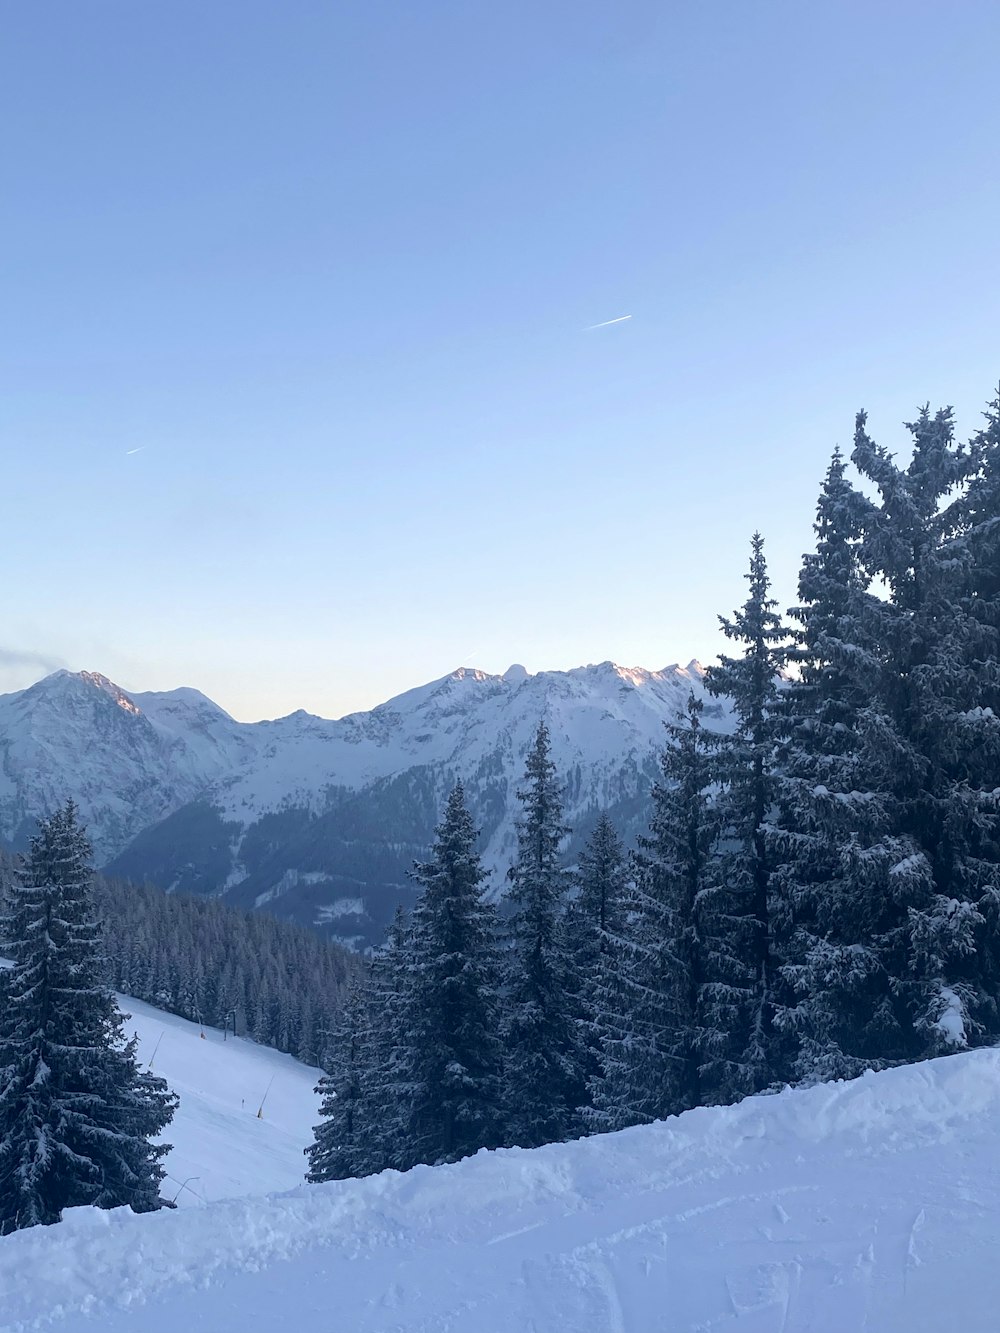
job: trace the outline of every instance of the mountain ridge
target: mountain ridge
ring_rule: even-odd
[[[705,699],[709,722],[726,729],[726,707],[706,697],[703,667],[697,661],[656,670],[604,662],[566,670],[529,673],[517,664],[499,675],[464,666],[364,711],[329,720],[300,710],[272,720],[243,724],[192,686],[161,692],[125,691],[100,672],[58,672],[17,693],[0,696],[0,838],[9,848],[23,846],[35,820],[72,795],[89,827],[98,863],[113,873],[158,884],[165,889],[220,894],[245,907],[259,907],[332,932],[355,945],[377,940],[397,904],[413,897],[406,872],[426,853],[443,799],[456,779],[462,778],[481,832],[481,851],[497,892],[515,848],[516,795],[526,750],[541,719],[549,725],[555,761],[566,783],[566,819],[576,830],[566,852],[571,860],[601,808],[608,808],[629,839],[643,828],[647,787],[655,780],[664,724],[679,715],[690,691]]]

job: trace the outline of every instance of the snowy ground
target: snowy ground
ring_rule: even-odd
[[[139,1059],[144,1068],[152,1060],[154,1069],[180,1097],[179,1110],[163,1137],[174,1146],[164,1165],[170,1176],[164,1194],[176,1198],[179,1207],[293,1188],[302,1182],[307,1164],[303,1152],[318,1118],[319,1100],[314,1091],[320,1072],[274,1050],[197,1025],[128,997],[118,996],[122,1011],[131,1016],[125,1026],[126,1033],[139,1033]]]
[[[335,1333],[778,1333],[993,1333],[1000,1324],[1000,1052],[984,1051],[724,1109],[699,1110],[656,1126],[530,1152],[485,1153],[458,1165],[212,1204],[145,1217],[82,1209],[57,1227],[26,1231],[0,1241],[0,1330],[49,1327],[75,1333]],[[178,1038],[174,1072],[191,1086],[212,1082],[189,1098],[172,1174],[199,1165],[223,1191],[256,1186],[285,1161],[278,1136],[255,1121],[256,1105],[241,1109],[221,1063],[228,1051]],[[255,1069],[286,1068],[280,1057],[246,1045],[246,1091],[259,1092]],[[144,1012],[139,1031],[160,1022],[170,1036],[176,1022]]]

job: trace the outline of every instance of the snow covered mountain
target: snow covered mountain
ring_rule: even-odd
[[[111,858],[145,828],[197,796],[210,783],[232,772],[248,759],[252,745],[243,728],[196,689],[129,695],[101,674],[61,670],[20,692],[0,696],[0,838],[9,846],[22,847],[38,818],[72,795],[81,807],[100,861]]]
[[[701,1108],[657,1124],[533,1150],[484,1151],[460,1163],[316,1186],[295,1185],[313,1106],[305,1067],[247,1043],[201,1042],[196,1028],[142,1007],[137,1019],[145,1055],[166,1025],[155,1063],[181,1093],[181,1110],[166,1136],[177,1145],[166,1162],[181,1208],[142,1216],[87,1208],[69,1211],[60,1225],[20,1231],[0,1241],[0,1333],[154,1333],[327,1332],[333,1328],[372,1333],[794,1333],[991,1333],[998,1325],[1000,1271],[994,1259],[1000,1216],[1000,1052],[985,1049],[833,1084],[748,1099],[737,1106]],[[255,1107],[274,1076],[261,1121]]]
[[[606,807],[629,837],[641,830],[665,722],[676,718],[691,690],[703,697],[703,670],[697,662],[656,671],[622,668],[609,662],[564,672],[529,673],[516,665],[500,676],[463,668],[365,712],[330,721],[300,711],[275,721],[241,725],[196,690],[129,694],[98,674],[58,672],[20,693],[0,697],[0,840],[22,846],[35,819],[72,794],[93,836],[97,858],[112,873],[192,892],[217,893],[248,907],[264,907],[359,943],[380,936],[396,905],[411,895],[407,871],[426,851],[445,796],[457,778],[464,780],[497,892],[515,845],[516,793],[529,743],[541,718],[550,728],[555,760],[566,782],[566,814],[575,831],[569,857],[591,830],[597,810]],[[727,726],[723,707],[708,699],[705,714],[710,725]]]

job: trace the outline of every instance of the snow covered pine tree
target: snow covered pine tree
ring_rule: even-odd
[[[400,1063],[408,1090],[404,1135],[409,1156],[406,1165],[454,1161],[502,1141],[501,1070],[498,937],[495,908],[483,898],[485,877],[476,848],[477,833],[465,802],[463,787],[459,782],[448,798],[429,861],[415,865],[413,876],[422,890],[412,913],[412,924],[404,951],[403,994]]]
[[[517,793],[525,812],[518,824],[519,855],[510,870],[511,947],[508,953],[507,1018],[505,1025],[505,1075],[507,1107],[507,1143],[529,1147],[565,1140],[580,1131],[579,1109],[586,1100],[586,1036],[577,1011],[577,989],[564,912],[572,877],[559,863],[559,848],[568,831],[562,821],[562,801],[546,725],[540,723],[526,762],[526,787]]]
[[[158,1190],[164,1175],[161,1160],[170,1147],[150,1142],[171,1120],[178,1101],[160,1078],[139,1071],[134,1042],[123,1038],[123,1019],[105,977],[101,932],[91,901],[90,848],[72,801],[41,823],[24,864],[16,874],[0,934],[15,963],[6,981],[6,1003],[0,1014],[0,1234],[59,1221],[65,1208],[88,1205],[110,1208],[126,1205],[141,1213],[166,1205]]]
[[[587,1124],[597,1130],[612,1130],[665,1117],[700,1103],[698,1009],[702,972],[702,947],[699,928],[699,899],[706,886],[712,838],[708,793],[713,738],[700,726],[702,702],[690,696],[686,721],[667,725],[669,740],[660,757],[662,780],[653,786],[650,830],[633,861],[633,877],[619,908],[619,927],[608,936],[606,960],[595,994],[595,1024],[599,1037],[602,1076],[593,1083],[593,1106],[586,1113]]]
[[[777,962],[774,937],[776,905],[771,877],[774,864],[767,845],[767,825],[776,795],[773,769],[779,672],[785,661],[787,633],[776,612],[760,533],[752,537],[748,599],[731,620],[719,617],[724,636],[745,646],[742,658],[722,656],[706,672],[705,682],[710,693],[730,698],[736,727],[719,747],[716,770],[721,789],[714,807],[719,836],[718,863],[712,886],[700,895],[704,966],[699,1019],[703,1045],[702,1092],[707,1102],[725,1103],[762,1089],[781,1074],[777,1049],[780,1039],[773,1026]]]
[[[355,975],[349,984],[345,1001],[334,1021],[328,1038],[325,1073],[315,1089],[321,1098],[320,1113],[323,1119],[314,1129],[314,1141],[304,1150],[310,1161],[306,1179],[312,1184],[361,1176],[371,1172],[369,1108],[364,1099],[365,1062],[371,1051],[371,1025],[368,999],[362,977]]]
[[[772,880],[791,917],[781,960],[782,987],[774,1023],[792,1039],[791,1075],[798,1083],[850,1077],[885,1064],[899,1044],[899,1021],[879,946],[891,909],[890,871],[901,848],[889,837],[884,800],[870,788],[863,718],[878,696],[878,656],[864,631],[869,593],[858,560],[860,532],[859,497],[845,475],[845,462],[838,450],[831,461],[817,506],[815,551],[804,556],[799,581],[800,605],[789,611],[796,623],[789,659],[798,668],[777,702],[782,726],[776,761],[776,810],[768,841],[777,861]]]
[[[602,811],[586,844],[580,853],[576,877],[578,894],[569,905],[566,920],[569,944],[572,953],[577,1004],[583,1026],[587,1057],[588,1105],[583,1108],[585,1121],[589,1124],[590,1097],[602,1076],[601,1049],[602,1045],[601,1026],[598,1021],[598,1009],[615,942],[622,933],[624,902],[628,881],[627,855],[621,840],[607,813]]]
[[[877,499],[859,498],[862,526],[860,560],[867,575],[888,587],[889,598],[868,598],[864,629],[880,667],[874,704],[864,716],[871,790],[879,791],[897,849],[890,870],[889,921],[879,943],[882,961],[902,1011],[903,1039],[896,1058],[919,1059],[991,1040],[997,1031],[996,968],[997,906],[997,720],[984,702],[996,697],[996,663],[980,657],[983,602],[969,596],[971,580],[981,580],[983,571],[970,570],[967,495],[986,503],[989,487],[977,497],[977,478],[985,478],[991,457],[984,438],[970,449],[955,445],[952,409],[930,413],[926,406],[908,427],[913,439],[912,459],[903,468],[867,435],[865,413],[858,414],[852,460],[863,477],[878,489]]]

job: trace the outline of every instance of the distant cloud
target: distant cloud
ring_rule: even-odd
[[[133,455],[143,451],[147,446],[140,446],[135,448],[125,451],[127,457],[128,456]]]
[[[39,668],[50,672],[62,668],[66,665],[63,660],[43,653],[0,646],[0,668]]]
[[[583,331],[591,331],[597,329],[606,327],[628,321],[632,319],[631,313],[626,315],[607,320],[587,326]]]

